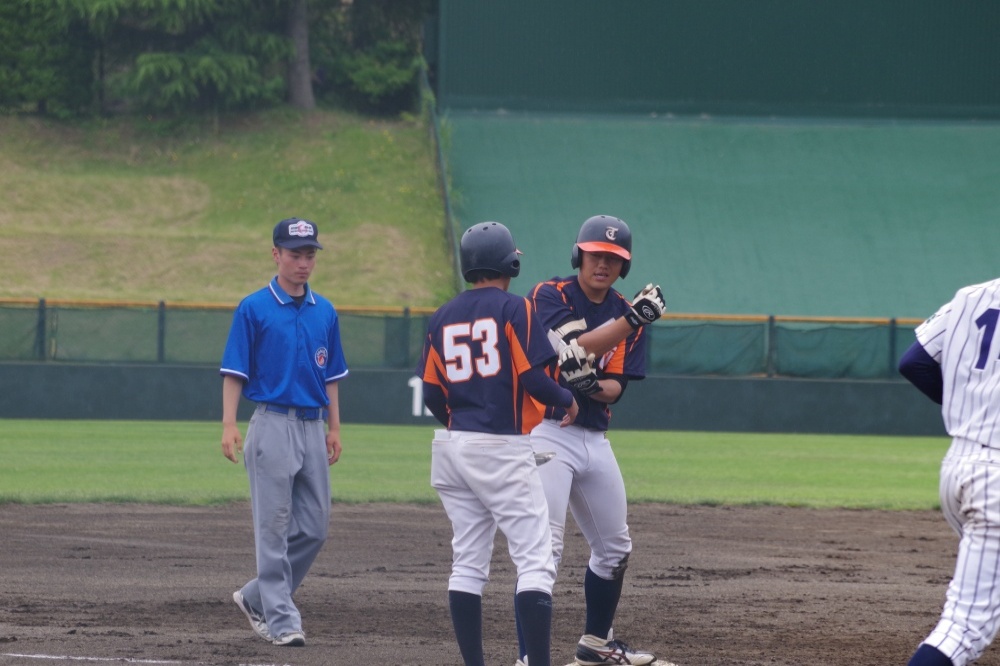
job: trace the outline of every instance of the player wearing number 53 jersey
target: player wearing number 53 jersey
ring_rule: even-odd
[[[531,397],[544,404],[557,405],[568,412],[563,424],[569,424],[578,412],[574,396],[547,376],[544,367],[557,357],[524,298],[507,292],[511,278],[518,276],[520,263],[514,241],[505,225],[488,221],[469,228],[461,237],[460,250],[463,278],[474,286],[439,308],[430,319],[418,375],[422,377],[425,404],[448,430],[437,430],[432,444],[431,481],[453,526],[453,562],[449,585],[449,603],[457,641],[466,666],[484,666],[481,597],[488,579],[496,527],[504,532],[517,574],[516,617],[522,627],[531,666],[550,666],[551,593],[555,576],[546,502],[528,434],[541,416]]]
[[[900,360],[899,371],[928,397],[942,405],[943,421],[953,441],[942,463],[939,489],[943,515],[960,537],[956,566],[940,620],[909,661],[910,666],[965,666],[980,657],[1000,629],[1000,447],[1000,340],[996,337],[1000,308],[1000,279],[959,289],[955,297],[916,329],[916,340]]]

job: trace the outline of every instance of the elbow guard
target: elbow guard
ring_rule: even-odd
[[[557,352],[561,351],[563,347],[587,332],[587,325],[585,320],[581,318],[576,320],[569,320],[548,332],[548,338],[553,347]]]

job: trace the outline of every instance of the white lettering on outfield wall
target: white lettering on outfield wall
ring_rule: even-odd
[[[411,414],[416,417],[423,416],[433,416],[429,409],[426,408],[423,403],[422,382],[421,378],[417,376],[413,376],[407,381],[412,390],[412,407]]]

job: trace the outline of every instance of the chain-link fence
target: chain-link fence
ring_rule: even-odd
[[[813,318],[668,314],[649,328],[649,375],[777,376],[815,378],[883,379],[896,377],[897,360],[913,340],[913,330],[920,320]],[[155,363],[218,365],[232,319],[232,305],[175,305],[164,303],[101,303],[44,300],[0,300],[0,361]],[[370,309],[339,307],[342,339],[350,366],[361,368],[414,368],[418,361],[431,309]]]

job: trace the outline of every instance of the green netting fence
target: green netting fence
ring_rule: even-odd
[[[914,328],[921,320],[905,319],[855,319],[766,316],[753,317],[731,316],[669,315],[651,327],[649,374],[745,376],[780,376],[806,378],[881,379],[898,377],[897,368],[899,358],[914,340]]]
[[[669,314],[649,328],[649,375],[778,376],[808,378],[879,379],[896,378],[898,359],[912,342],[917,319],[852,319],[804,317]],[[43,300],[0,300],[0,362],[152,363],[217,365],[220,361],[234,307],[214,304],[106,303]],[[416,368],[431,309],[340,308],[342,339],[350,366],[358,368]]]

